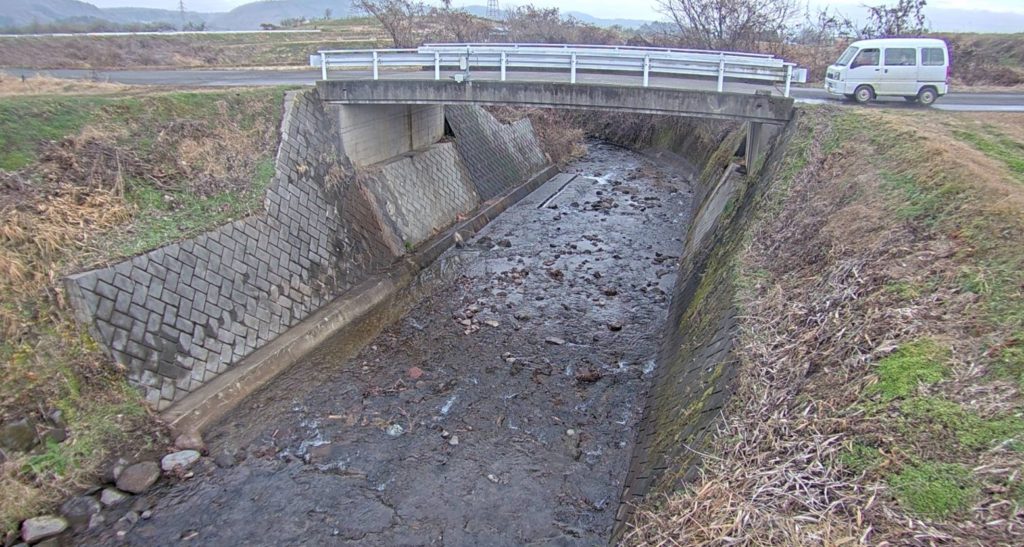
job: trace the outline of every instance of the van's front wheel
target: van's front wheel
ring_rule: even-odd
[[[854,93],[854,99],[859,103],[863,104],[867,103],[871,101],[875,98],[875,94],[873,90],[870,86],[866,85],[861,86],[857,87]]]
[[[930,87],[926,87],[921,89],[917,97],[918,101],[923,105],[927,106],[933,104],[936,100],[938,96],[937,92],[934,88]]]

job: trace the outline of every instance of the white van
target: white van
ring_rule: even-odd
[[[928,105],[948,92],[949,56],[946,43],[939,39],[909,38],[863,40],[852,43],[835,63],[827,69],[825,88],[829,94],[853,99],[865,104],[878,96],[899,96]]]

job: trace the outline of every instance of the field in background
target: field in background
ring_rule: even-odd
[[[807,109],[766,199],[767,211],[750,234],[750,243],[733,264],[741,319],[739,384],[696,484],[668,498],[648,500],[629,544],[718,545],[751,542],[755,544],[1020,544],[1024,539],[1024,161],[1024,115],[861,110],[818,107]]]
[[[0,37],[0,67],[10,67],[44,69],[63,68],[98,69],[151,67],[186,67],[190,68],[221,67],[308,66],[308,55],[324,48],[339,49],[374,48],[388,45],[383,32],[375,21],[363,18],[342,19],[304,24],[298,29],[320,29],[320,32],[231,34],[222,33],[176,35],[102,36]]]
[[[160,449],[166,440],[137,393],[71,316],[65,305],[59,280],[66,274],[163,245],[261,210],[264,191],[272,176],[283,97],[282,89],[228,90],[213,92],[154,92],[103,84],[81,84],[31,79],[0,84],[0,265],[0,423],[27,416],[45,431],[65,430],[67,441],[49,441],[30,455],[8,455],[0,474],[0,527],[7,529],[93,479],[113,448],[137,450]]]

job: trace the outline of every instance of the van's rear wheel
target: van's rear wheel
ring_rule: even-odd
[[[921,89],[916,99],[923,105],[929,105],[933,104],[936,100],[938,96],[937,92],[934,88],[930,87],[926,87]]]
[[[854,93],[854,99],[859,103],[863,104],[867,103],[871,101],[875,98],[875,94],[873,90],[870,86],[866,85],[861,86],[857,87]]]

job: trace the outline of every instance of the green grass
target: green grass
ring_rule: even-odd
[[[934,384],[944,379],[948,372],[948,350],[943,349],[931,340],[923,339],[902,345],[897,351],[878,362],[877,371],[880,380],[869,388],[869,394],[879,394],[885,400],[908,397],[914,393],[920,384]]]
[[[979,493],[968,468],[959,464],[927,462],[905,466],[900,472],[891,476],[888,481],[900,503],[916,514],[929,518],[942,519],[953,516],[966,510]]]
[[[954,131],[953,134],[960,140],[969,144],[987,156],[1003,163],[1018,182],[1024,183],[1024,144],[1015,141],[1001,134],[991,127],[985,127],[986,134],[981,134],[976,132],[961,130]]]
[[[1021,437],[1024,432],[1024,421],[1020,417],[1011,415],[991,418],[984,418],[965,409],[955,402],[932,397],[915,397],[903,402],[899,407],[907,421],[908,426],[919,434],[924,430],[939,436],[945,433],[951,434],[965,447],[972,450],[985,450],[999,443],[1008,442],[1010,446],[1017,449],[1024,448]],[[929,431],[929,424],[936,431]]]
[[[844,468],[845,468],[855,475],[860,475],[873,469],[880,465],[885,459],[878,448],[858,442],[854,442],[840,453],[839,459]]]
[[[0,169],[13,170],[24,167],[35,161],[38,143],[50,140],[58,140],[78,131],[91,120],[100,108],[112,102],[111,98],[95,97],[49,97],[6,98],[0,102]]]

